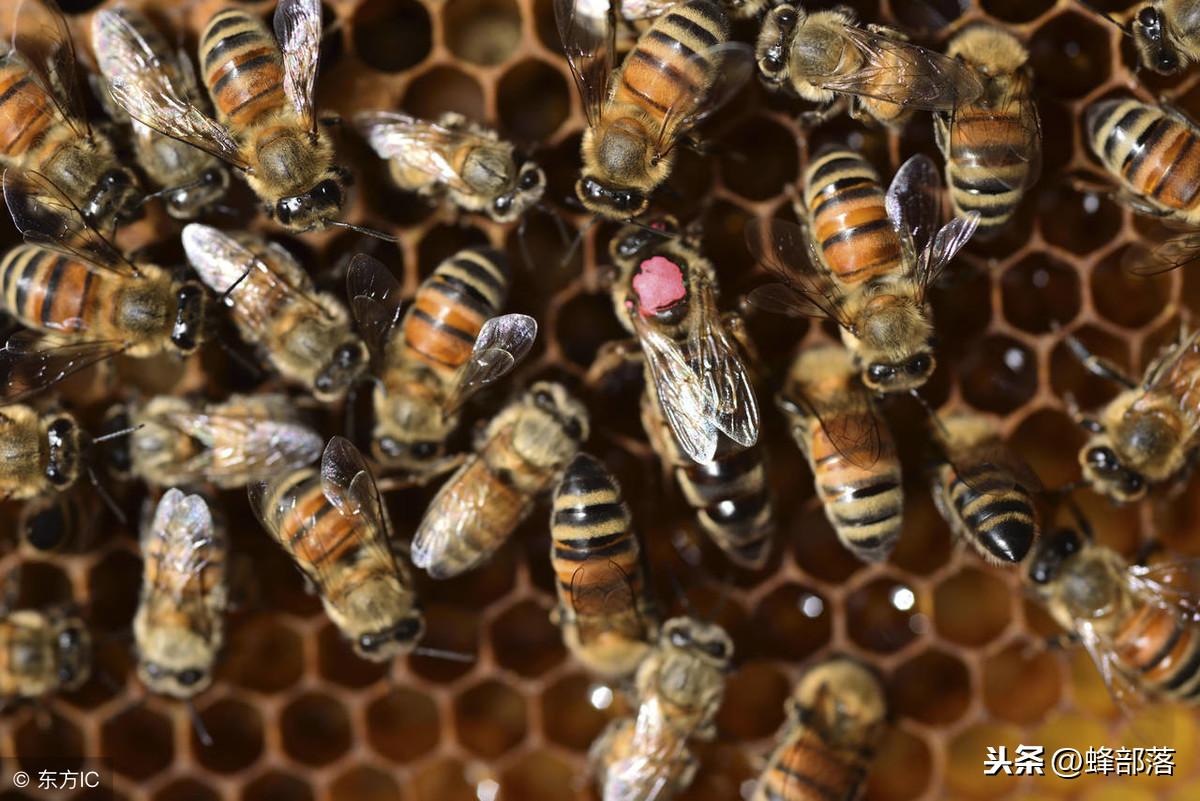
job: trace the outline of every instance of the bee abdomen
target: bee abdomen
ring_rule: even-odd
[[[1016,114],[1002,116],[989,112],[973,112],[971,108],[964,108],[959,112],[951,131],[951,157],[947,162],[947,177],[954,211],[959,215],[974,211],[980,214],[979,230],[984,236],[1001,227],[1012,217],[1023,195],[1032,168],[1030,159],[1022,152],[1025,136],[1022,121]]]
[[[676,469],[676,476],[682,492],[690,506],[697,510],[699,523],[729,557],[742,566],[757,568],[764,564],[770,552],[770,537],[775,525],[774,511],[765,480],[765,469],[760,448],[756,446],[720,455],[708,465],[689,464]]]
[[[858,483],[830,484],[818,479],[817,487],[829,520],[844,545],[861,559],[872,562],[885,560],[890,554],[901,533],[903,502],[903,495],[898,473],[874,476]]]
[[[1110,171],[1119,176],[1137,193],[1152,203],[1168,211],[1187,211],[1196,206],[1200,190],[1200,148],[1195,130],[1178,119],[1157,108],[1130,99],[1101,102],[1088,109],[1086,121],[1091,147]]]
[[[93,295],[96,289],[96,273],[86,265],[63,254],[29,245],[11,249],[0,263],[0,283],[6,310],[29,327],[61,333],[81,330],[93,316]]]
[[[66,137],[48,137],[56,121],[53,102],[23,64],[11,57],[16,52],[8,48],[7,44],[0,44],[0,157],[16,162],[29,160],[33,150],[42,149],[47,154],[38,160],[45,163],[58,147],[64,146]]]
[[[1037,529],[1032,500],[1025,490],[1019,486],[1000,492],[986,493],[975,490],[960,478],[956,478],[950,488],[950,497],[969,542],[984,558],[1005,563],[1016,563],[1023,560],[1033,545]],[[978,484],[987,484],[986,474],[971,477]]]
[[[838,801],[856,797],[858,787],[864,775],[862,766],[853,762],[849,755],[840,754],[825,744],[815,732],[807,729],[800,737],[783,748],[767,773],[755,801]]]
[[[272,34],[263,22],[246,12],[236,9],[225,9],[214,15],[202,35],[200,43],[200,60],[205,82],[216,108],[233,126],[244,127],[251,125],[262,115],[278,108],[284,101],[282,57]]]
[[[1117,652],[1122,661],[1149,690],[1175,699],[1193,702],[1200,700],[1200,637],[1195,626],[1189,624],[1181,618],[1155,606],[1143,604],[1116,636]]]

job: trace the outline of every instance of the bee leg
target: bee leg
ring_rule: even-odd
[[[832,100],[815,109],[800,113],[795,119],[797,125],[805,130],[818,126],[846,110],[847,106],[845,98],[839,95]]]
[[[1086,370],[1096,376],[1119,384],[1128,389],[1135,389],[1139,383],[1127,375],[1121,368],[1111,361],[1092,353],[1082,342],[1072,335],[1067,335],[1064,340],[1072,352]]]
[[[1159,552],[1167,550],[1159,538],[1153,538],[1141,543],[1134,556],[1134,564],[1143,567],[1148,565],[1150,557]]]
[[[640,362],[643,357],[636,339],[628,339],[611,341],[602,345],[587,372],[584,381],[585,385],[592,389],[596,389],[610,378],[612,374],[627,364],[633,362]]]

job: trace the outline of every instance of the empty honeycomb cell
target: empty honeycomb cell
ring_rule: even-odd
[[[418,261],[422,274],[422,278],[429,277],[443,260],[452,256],[463,248],[490,245],[487,236],[478,228],[468,224],[455,225],[439,224],[430,228],[422,237],[418,247]]]
[[[899,666],[889,680],[889,706],[896,713],[930,725],[947,725],[961,718],[969,706],[972,694],[971,674],[961,660],[942,650],[931,649],[922,652]]]
[[[345,47],[344,32],[341,28],[337,15],[327,4],[322,4],[322,19],[323,35],[319,52],[319,58],[320,70],[329,71],[339,62],[344,52]]]
[[[912,587],[890,578],[882,577],[870,582],[848,595],[845,601],[847,631],[851,639],[864,648],[875,653],[891,653],[901,649],[917,638],[924,627],[923,615],[916,610],[919,606]]]
[[[312,765],[326,764],[338,758],[350,748],[352,741],[350,721],[346,711],[342,704],[330,696],[316,693],[304,693],[293,700],[281,711],[280,726],[284,750],[297,761]]]
[[[777,196],[797,179],[798,173],[798,143],[795,133],[769,118],[756,116],[742,122],[721,140],[720,159],[721,174],[725,184],[740,196],[752,200],[766,200]]]
[[[375,699],[366,709],[367,740],[378,753],[388,759],[401,763],[412,762],[438,746],[440,723],[437,706],[430,696],[413,689],[397,686]]]
[[[917,574],[929,574],[946,564],[953,557],[953,544],[945,524],[924,487],[913,487],[905,495],[902,533],[890,558],[892,563],[906,571]]]
[[[427,603],[425,610],[426,634],[421,645],[453,653],[452,658],[414,653],[409,656],[409,670],[430,681],[442,683],[452,682],[471,670],[473,662],[477,657],[480,620],[467,608],[445,604]]]
[[[574,767],[549,750],[536,750],[522,755],[501,774],[499,781],[499,796],[500,801],[570,801],[577,797],[578,774]]]
[[[197,779],[189,777],[182,777],[173,780],[157,791],[153,797],[153,801],[220,801],[220,796],[214,789]]]
[[[753,651],[744,656],[763,656],[799,662],[814,654],[828,643],[831,635],[832,613],[828,600],[818,593],[804,586],[789,583],[775,589],[761,600],[752,617],[751,630],[755,635]]]
[[[832,582],[843,582],[862,567],[862,563],[853,556],[840,542],[821,509],[808,503],[808,509],[798,511],[786,529],[781,526],[781,531],[785,532],[794,549],[796,559],[806,572],[821,580]]]
[[[145,706],[135,706],[107,719],[101,728],[101,745],[100,752],[108,756],[115,771],[131,779],[144,780],[156,774],[170,765],[175,756],[174,738],[170,721],[157,712]]]
[[[1002,22],[1017,23],[1023,23],[1033,21],[1055,6],[1057,0],[982,0],[982,6],[991,15]]]
[[[578,273],[576,261],[579,257],[574,233],[562,224],[557,212],[543,202],[529,211],[518,225],[511,227],[507,233],[507,252],[510,262],[519,273],[515,278],[515,287],[519,287],[520,295],[514,294],[512,299],[531,311],[541,308],[543,302],[564,289],[575,279]]]
[[[949,788],[957,793],[956,798],[971,799],[990,799],[1005,796],[1012,792],[1020,781],[1018,777],[1001,772],[995,775],[985,775],[983,767],[988,747],[1005,746],[1011,754],[1017,745],[1029,741],[1022,738],[1022,731],[1015,726],[999,723],[978,723],[957,734],[947,745],[946,782]],[[1045,740],[1033,739],[1038,744],[1043,744]]]
[[[867,779],[868,797],[874,801],[909,801],[924,793],[932,778],[933,766],[933,756],[926,740],[899,725],[891,725],[886,728],[882,737]]]
[[[431,69],[414,79],[407,89],[404,99],[404,107],[416,116],[428,119],[434,119],[447,112],[455,112],[477,121],[484,120],[484,103],[483,90],[477,81],[465,73],[453,67],[439,66]]]
[[[1122,218],[1122,209],[1109,198],[1096,192],[1078,190],[1065,182],[1040,186],[1036,199],[1042,233],[1048,242],[1079,254],[1090,253],[1104,246],[1120,233]],[[1074,277],[1074,270],[1068,265],[1058,264],[1059,269],[1068,269]]]
[[[1120,389],[1119,385],[1086,371],[1080,361],[1070,349],[1065,341],[1060,341],[1051,352],[1050,367],[1051,386],[1057,395],[1065,400],[1070,396],[1086,411],[1097,409],[1115,395]],[[1121,340],[1092,326],[1086,326],[1071,333],[1094,354],[1112,362],[1127,372],[1131,372],[1128,345]]]
[[[570,109],[570,88],[560,72],[543,61],[528,59],[517,64],[505,72],[498,84],[500,120],[507,136],[511,137],[523,149],[528,147],[530,142],[548,139],[567,119]],[[462,0],[468,3],[476,3],[480,0]]]
[[[211,739],[211,745],[204,745],[193,731],[191,746],[196,759],[205,769],[223,774],[235,773],[249,767],[262,755],[264,747],[264,726],[259,711],[250,705],[231,698],[225,698],[201,708],[199,712],[200,718]]]
[[[588,675],[573,673],[556,678],[541,694],[542,724],[545,736],[554,743],[579,752],[586,752],[594,738],[605,728],[609,718],[605,711],[612,705],[614,696],[613,688],[593,681]]]
[[[455,699],[454,709],[456,734],[461,745],[484,759],[495,759],[516,746],[525,737],[527,725],[525,702],[516,690],[504,682],[489,679],[465,691]]]
[[[996,573],[989,570],[968,567],[938,584],[934,594],[934,621],[939,634],[954,643],[967,646],[980,646],[999,636],[1010,623],[1014,603],[1013,590]]]
[[[521,36],[521,15],[515,0],[449,0],[441,11],[447,45],[453,54],[464,61],[487,66],[500,64],[508,59],[519,45]]]
[[[1111,68],[1112,57],[1109,48],[1110,38],[1104,24],[1082,14],[1068,12],[1059,15],[1038,29],[1030,42],[1031,63],[1036,74],[1038,87],[1060,97],[1081,97],[1105,81]]]
[[[1061,693],[1062,677],[1059,671],[1059,660],[1055,654],[1040,647],[1035,642],[1017,641],[987,659],[983,666],[983,699],[990,713],[999,719],[1022,725],[1029,725],[1037,722],[1058,705]]]
[[[117,633],[111,637],[102,636],[93,639],[92,662],[92,672],[90,678],[81,688],[58,696],[65,702],[79,709],[86,710],[96,709],[119,695],[123,690],[125,677],[131,674],[134,658],[127,638],[121,633]]]
[[[1159,316],[1167,305],[1171,294],[1171,277],[1164,275],[1150,277],[1131,274],[1128,269],[1127,256],[1128,250],[1124,248],[1109,254],[1098,263],[1091,276],[1091,291],[1096,309],[1104,318],[1128,328],[1144,326]]]
[[[73,605],[74,600],[70,579],[62,570],[49,562],[26,560],[20,564],[20,569],[0,579],[0,592],[14,592],[13,607],[39,610],[69,607]]]
[[[526,601],[509,608],[491,624],[490,638],[497,661],[503,667],[527,677],[537,676],[558,664],[565,655],[560,632],[550,621],[547,607],[535,601]]]
[[[1002,300],[1005,318],[1014,325],[1032,333],[1044,333],[1051,330],[1054,324],[1064,325],[1074,319],[1080,310],[1080,283],[1075,269],[1045,253],[1034,252],[1005,271],[1001,279]]]
[[[4,729],[13,731],[12,742],[21,769],[34,776],[44,769],[65,770],[77,769],[82,766],[85,759],[90,755],[84,745],[84,736],[77,726],[65,717],[51,711],[43,714],[36,714],[28,718],[13,730],[8,720],[4,720]]]
[[[301,778],[276,770],[271,770],[259,776],[246,784],[242,790],[240,801],[314,801],[315,796],[308,782]]]
[[[334,683],[351,688],[363,688],[371,685],[387,674],[389,667],[388,663],[371,662],[363,659],[355,654],[351,645],[334,625],[330,624],[321,628],[318,638],[318,667],[322,675]]]
[[[354,45],[357,54],[368,66],[387,72],[398,72],[412,68],[424,60],[432,47],[432,28],[430,18],[425,6],[415,0],[366,0],[355,11],[352,24]]]
[[[478,797],[476,785],[467,779],[467,772],[461,762],[455,759],[442,758],[423,765],[416,775],[412,783],[418,801],[477,801]],[[493,791],[499,788],[491,785],[484,786]]]
[[[334,780],[329,790],[329,801],[398,801],[402,798],[400,786],[395,778],[379,768],[359,764],[343,772]]]
[[[937,330],[960,332],[953,337],[940,336],[938,343],[938,354],[940,359],[951,360],[958,359],[987,328],[993,316],[991,304],[991,284],[988,267],[978,262],[960,257],[947,269],[947,273],[929,291]]]
[[[612,302],[608,294],[577,294],[565,303],[560,313],[560,321],[557,327],[559,334],[559,345],[567,359],[584,369],[590,366],[601,346],[607,342],[620,339],[627,335],[614,316]]]
[[[1011,446],[1029,465],[1044,487],[1052,489],[1062,486],[1078,478],[1080,469],[1077,457],[1078,447],[1084,442],[1084,432],[1063,412],[1046,409],[1040,409],[1025,419],[1013,434],[1009,441]]]
[[[895,2],[890,3],[894,15],[901,28],[918,35],[935,35],[941,33],[946,26],[960,17],[971,5],[970,0],[923,0],[919,3]]]
[[[717,717],[718,728],[725,735],[741,740],[751,740],[772,735],[784,720],[784,703],[792,690],[788,678],[773,665],[761,662],[744,662],[727,680],[725,686],[725,697]]]
[[[962,393],[965,400],[978,410],[997,413],[1011,412],[1031,400],[1037,390],[1038,378],[1036,356],[1026,345],[1010,337],[1002,335],[990,335],[982,339],[971,349],[958,366]]]
[[[303,645],[295,631],[282,621],[265,616],[259,616],[243,621],[231,630],[224,660],[218,672],[238,686],[266,693],[277,692],[291,686],[298,680],[304,669]]]
[[[88,618],[93,626],[107,630],[117,630],[127,628],[137,606],[139,589],[141,581],[141,560],[126,551],[110,551],[88,572],[88,592],[91,600]]]

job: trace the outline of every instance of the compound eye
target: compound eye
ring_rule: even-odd
[[[1137,21],[1142,27],[1151,28],[1157,27],[1159,19],[1157,10],[1149,6],[1142,9],[1138,14]]]
[[[1137,494],[1145,487],[1145,481],[1139,473],[1127,472],[1124,477],[1122,483],[1123,490],[1128,494]]]
[[[411,447],[411,452],[414,457],[424,460],[433,458],[437,455],[438,447],[434,442],[415,442]]]
[[[346,344],[339,347],[335,353],[334,358],[336,364],[341,367],[346,368],[354,366],[359,361],[360,353],[357,348],[350,344]]]
[[[377,638],[372,634],[365,634],[360,636],[358,643],[361,650],[365,652],[372,652],[377,648],[378,644]]]
[[[773,52],[764,57],[763,61],[766,68],[772,72],[777,72],[783,69],[784,64],[781,56],[778,52]]]
[[[530,169],[523,173],[519,181],[519,188],[523,190],[529,190],[534,188],[541,183],[539,173],[537,169]]]
[[[572,439],[578,441],[582,435],[582,428],[579,422],[574,419],[569,419],[564,425],[564,432]]]
[[[379,449],[386,455],[390,457],[399,457],[403,452],[403,448],[397,439],[390,437],[384,437],[378,440]]]
[[[893,367],[889,365],[880,363],[874,363],[869,366],[867,372],[870,379],[874,382],[881,383],[891,379],[895,371]]]
[[[315,389],[321,392],[328,392],[332,390],[333,386],[333,381],[331,377],[327,375],[321,375],[314,382]]]
[[[1161,52],[1157,59],[1157,66],[1160,72],[1169,73],[1178,69],[1178,61],[1174,55],[1166,52]]]
[[[319,183],[312,191],[312,197],[316,200],[324,204],[337,205],[341,203],[341,191],[335,182],[331,180],[326,180]]]
[[[199,682],[203,677],[202,671],[195,669],[189,669],[176,674],[177,681],[184,686],[192,686]]]
[[[670,641],[672,645],[682,648],[688,647],[691,643],[691,639],[687,632],[681,629],[675,629],[670,634]]]
[[[59,646],[63,648],[72,648],[78,645],[80,641],[80,633],[75,629],[66,629],[60,633],[58,638]]]
[[[614,195],[615,204],[621,211],[628,211],[636,208],[641,204],[640,195],[632,192],[621,192]]]
[[[1087,463],[1094,469],[1099,472],[1111,472],[1118,468],[1118,462],[1115,454],[1109,447],[1097,447],[1089,450],[1086,455]]]
[[[597,201],[603,198],[605,194],[603,187],[595,180],[591,178],[583,179],[581,187],[584,196],[591,200]]]
[[[152,679],[159,679],[165,675],[164,669],[156,663],[148,662],[143,664],[143,669],[147,675]]]
[[[546,390],[537,390],[534,394],[533,399],[536,405],[545,409],[554,409],[554,399],[550,392]]]
[[[405,619],[394,628],[392,635],[394,640],[398,642],[406,642],[412,640],[421,630],[422,624],[420,619],[415,617],[411,617]]]
[[[215,186],[221,184],[221,172],[215,168],[210,168],[212,169],[205,170],[201,177],[202,183],[209,186]]]
[[[797,20],[797,15],[795,11],[791,9],[788,9],[777,12],[776,19],[777,24],[786,29],[789,29],[794,26]]]
[[[124,176],[118,171],[114,170],[106,173],[101,179],[104,186],[111,188],[116,186],[124,182]]]
[[[929,356],[925,355],[919,355],[910,360],[906,366],[907,372],[911,375],[918,376],[923,375],[931,368],[931,360]]]
[[[509,195],[502,195],[495,198],[493,202],[493,208],[498,213],[506,213],[513,207],[513,198]]]
[[[727,650],[725,644],[720,642],[712,642],[714,643],[709,643],[704,646],[704,651],[711,656],[718,659],[724,659],[727,655]]]

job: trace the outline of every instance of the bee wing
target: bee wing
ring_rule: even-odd
[[[1041,134],[1040,119],[1029,89],[1028,75],[1013,75],[1012,84],[1007,94],[999,99],[989,110],[978,105],[958,106],[950,114],[950,126],[955,127],[964,114],[973,118],[988,117],[990,123],[963,127],[950,137],[951,158],[968,169],[979,169],[1008,189],[1021,190],[1030,187],[1039,177],[1041,165]],[[1029,168],[1019,180],[995,169],[993,162],[998,159],[995,144],[981,138],[992,134],[998,129],[1006,132],[1012,127],[1014,118],[1019,127],[1017,144],[1005,146],[1005,159],[1011,157],[1029,164]]]
[[[81,136],[90,136],[91,130],[88,122],[83,99],[77,80],[76,54],[73,40],[64,16],[55,0],[18,0],[12,15],[11,52],[1,55],[4,59],[22,62],[52,101],[61,120]]]
[[[435,578],[448,578],[458,573],[445,568],[445,556],[459,541],[467,530],[475,525],[480,517],[488,514],[488,507],[494,501],[493,494],[496,483],[492,481],[478,481],[463,480],[464,475],[478,457],[470,457],[440,489],[429,506],[411,542],[412,562]]]
[[[608,11],[601,19],[583,12],[579,9],[580,0],[554,0],[554,13],[564,52],[581,98],[581,103],[590,127],[596,127],[609,96],[609,80],[616,52],[616,30],[613,24],[613,11],[610,4]]]
[[[105,237],[87,222],[79,208],[47,177],[40,173],[10,168],[3,172],[3,194],[15,226],[27,242],[77,257],[97,269],[116,273],[125,276],[136,276],[138,271]]]
[[[847,73],[824,76],[804,75],[805,80],[827,90],[863,96],[927,111],[950,111],[960,104],[973,102],[983,93],[983,86],[973,70],[957,60],[900,39],[856,27],[844,27],[842,34],[863,56],[861,68]]]
[[[751,291],[747,299],[750,304],[762,310],[797,317],[812,317],[832,319],[845,329],[853,324],[842,311],[842,292],[822,267],[818,256],[814,253],[811,238],[802,226],[775,218],[748,220],[744,233],[747,246],[754,258],[774,273],[782,281],[761,286]]]
[[[916,266],[913,278],[919,290],[919,297],[923,300],[930,285],[937,280],[943,270],[973,235],[981,219],[981,215],[975,211],[971,211],[964,215],[956,217],[940,229],[932,241],[922,250],[918,252]]]
[[[1130,250],[1124,260],[1131,272],[1144,276],[1154,276],[1194,264],[1200,260],[1200,233],[1190,232],[1172,237],[1152,247],[1137,242]]]
[[[1005,445],[985,445],[956,449],[950,448],[943,442],[946,460],[954,470],[957,477],[976,492],[991,495],[1001,494],[1019,486],[1031,493],[1039,493],[1042,489],[1041,482],[1026,463]]]
[[[1112,644],[1096,630],[1091,622],[1076,618],[1074,625],[1074,631],[1085,648],[1098,670],[1117,707],[1127,716],[1131,716],[1146,700],[1145,694],[1122,670],[1114,653]]]
[[[117,341],[62,342],[55,338],[43,336],[34,331],[19,331],[10,336],[0,355],[0,379],[3,383],[0,389],[0,402],[9,403],[21,401],[39,393],[54,384],[77,372],[109,358],[124,350],[127,345]]]
[[[676,439],[689,458],[700,464],[710,463],[714,458],[718,442],[718,420],[714,397],[680,344],[648,324],[636,310],[631,314],[664,416]]]
[[[658,693],[643,699],[639,707],[631,742],[624,756],[611,764],[605,774],[604,798],[608,801],[658,801],[663,798],[673,778],[673,772],[678,769],[678,760],[687,739],[672,731]]]
[[[178,430],[200,441],[213,450],[205,454],[203,473],[211,481],[261,478],[275,473],[292,471],[310,465],[321,456],[323,440],[305,425],[223,413],[174,412],[166,415],[166,420]]]
[[[181,609],[203,607],[203,600],[209,588],[195,584],[205,578],[207,566],[215,551],[224,548],[224,544],[217,533],[210,510],[204,498],[198,495],[185,496],[179,489],[171,488],[160,499],[150,527],[143,538],[163,540],[161,563],[155,573],[155,581],[151,592],[168,600],[173,607]]]
[[[1146,566],[1138,565],[1131,566],[1126,573],[1127,584],[1139,595],[1155,605],[1175,612],[1193,622],[1200,621],[1200,558],[1177,558],[1164,562]]]
[[[381,158],[398,161],[405,167],[416,171],[457,191],[470,192],[470,188],[446,155],[460,148],[488,144],[484,138],[467,130],[452,129],[398,112],[372,111],[357,114],[354,118],[356,126]]]
[[[359,253],[354,256],[347,271],[347,292],[359,332],[376,362],[382,361],[389,340],[394,329],[402,319],[400,284],[384,264],[370,255]]]
[[[486,320],[475,341],[469,359],[459,370],[455,378],[454,386],[445,403],[446,413],[454,412],[474,393],[500,379],[513,370],[530,351],[537,336],[538,327],[535,318],[522,314],[508,314]]]
[[[1147,371],[1141,389],[1147,394],[1169,389],[1169,393],[1189,419],[1198,420],[1185,434],[1189,439],[1195,436],[1200,425],[1200,405],[1197,401],[1195,392],[1200,381],[1200,374],[1191,366],[1192,360],[1200,349],[1200,330],[1192,332],[1172,350],[1156,360]],[[1132,414],[1139,405],[1135,404],[1126,411],[1126,415]]]
[[[572,575],[570,595],[576,623],[581,641],[587,643],[606,633],[615,633],[632,640],[645,639],[647,627],[639,615],[612,617],[610,611],[638,610],[637,597],[630,577],[620,566],[611,560],[588,561],[579,566]]]
[[[865,470],[872,469],[883,454],[883,437],[880,419],[875,409],[870,393],[855,380],[839,401],[840,407],[824,409],[806,395],[791,398],[809,411],[839,455],[855,466]]]
[[[93,18],[93,38],[99,64],[106,78],[113,98],[132,118],[164,135],[183,141],[243,169],[249,166],[240,153],[240,148],[227,129],[195,106],[189,98],[188,88],[175,86],[160,54],[155,53],[137,30],[121,14],[103,9]]]
[[[286,96],[300,118],[310,130],[316,131],[315,94],[315,83],[319,60],[319,51],[322,34],[322,10],[320,0],[280,0],[276,8],[273,21],[274,31],[282,52],[284,72],[283,87]]]
[[[754,73],[756,67],[752,47],[742,42],[726,41],[689,56],[677,71],[658,70],[646,87],[639,88],[649,97],[669,98],[657,139],[656,154],[661,156],[671,152],[680,137],[713,113],[739,93]],[[704,78],[711,71],[712,81],[707,88],[703,88]],[[686,46],[678,41],[673,41],[672,48],[682,51]]]
[[[380,494],[366,461],[356,447],[344,437],[334,436],[327,444],[321,460],[321,478],[324,495],[339,512],[349,518],[358,518],[366,522],[366,533],[359,547],[361,551],[371,554],[373,559],[392,566],[403,585],[408,583],[395,557],[389,538],[389,529]]]
[[[759,413],[755,392],[737,346],[725,329],[720,314],[716,308],[711,285],[706,283],[693,295],[700,312],[694,316],[695,326],[689,333],[689,349],[707,393],[712,400],[718,429],[742,447],[751,447],[757,442],[759,430]]]

